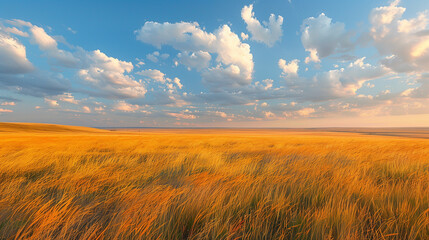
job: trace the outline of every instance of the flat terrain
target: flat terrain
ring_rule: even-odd
[[[4,123],[0,122],[0,133],[44,133],[58,134],[59,133],[100,133],[107,132],[106,130],[102,130],[93,128],[83,127],[69,126],[49,124],[31,123]]]
[[[181,129],[175,128],[169,129],[147,128],[109,128],[105,130],[121,132],[156,133],[162,133],[171,134],[175,133],[180,134],[258,134],[273,135],[292,134],[323,135],[330,134],[339,135],[339,133],[353,133],[367,135],[390,136],[416,138],[429,139],[429,128],[312,128],[276,129],[221,129],[211,129],[207,128],[197,129]]]
[[[208,129],[118,129],[114,131],[54,125],[0,123],[0,239],[305,239],[429,239],[429,142],[426,129],[296,129],[292,130]]]

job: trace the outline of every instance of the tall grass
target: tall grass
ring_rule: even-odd
[[[167,134],[146,134],[123,133],[119,134],[0,134],[0,239],[294,239],[429,239],[429,140],[350,135],[324,136],[297,134],[282,135],[249,133],[237,134]]]

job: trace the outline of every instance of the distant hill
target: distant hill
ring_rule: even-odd
[[[0,132],[23,132],[36,133],[38,132],[43,133],[50,132],[73,133],[77,133],[81,132],[88,133],[97,133],[108,132],[110,131],[93,128],[62,125],[51,124],[33,123],[6,123],[0,122]]]

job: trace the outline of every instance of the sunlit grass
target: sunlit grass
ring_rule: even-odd
[[[293,133],[285,134],[263,133],[219,134],[117,133],[77,133],[73,134],[55,133],[0,133],[0,239],[94,239],[98,238],[117,239],[365,239],[429,239],[429,140],[363,136],[355,134],[317,135]]]

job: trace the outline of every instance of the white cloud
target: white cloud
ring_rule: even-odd
[[[276,118],[276,116],[273,112],[269,111],[268,111],[264,112],[264,114],[265,118],[269,119]]]
[[[176,84],[179,89],[182,89],[183,85],[181,84],[180,79],[176,77],[177,78],[174,78],[173,82]]]
[[[249,35],[242,32],[241,35],[240,35],[243,41],[247,40],[249,37]]]
[[[25,46],[20,43],[19,41],[12,37],[0,32],[0,73],[13,74],[17,74],[30,72],[34,69],[33,65],[30,63],[26,56],[26,50]]]
[[[9,33],[23,37],[29,37],[29,34],[26,32],[24,32],[20,30],[15,27],[7,27],[3,29],[5,32]]]
[[[190,103],[181,98],[179,95],[170,95],[168,98],[170,102],[168,104],[164,104],[167,106],[172,107],[181,107],[189,105]]]
[[[269,22],[263,22],[263,26],[259,21],[254,15],[253,8],[253,4],[248,6],[244,6],[241,12],[241,16],[247,25],[247,30],[252,34],[251,39],[260,42],[264,43],[270,47],[274,46],[275,42],[280,41],[283,33],[282,31],[283,17],[281,16],[276,17],[274,14],[271,14],[269,18]]]
[[[56,64],[67,67],[75,67],[79,64],[79,59],[75,57],[72,53],[59,49],[57,42],[54,38],[47,34],[43,28],[37,26],[33,26],[29,29],[32,34],[32,42],[38,45],[41,50],[46,52],[46,53],[49,58],[54,60]]]
[[[98,112],[104,111],[104,108],[101,106],[97,106],[99,107],[95,107],[94,110]]]
[[[213,33],[209,33],[201,29],[197,23],[179,22],[181,23],[168,23],[146,22],[142,28],[136,31],[137,39],[143,42],[154,45],[159,48],[163,45],[169,45],[182,52],[198,52],[200,51],[217,54],[217,58],[218,66],[206,70],[209,72],[213,71],[213,74],[207,73],[203,75],[204,81],[210,88],[225,88],[233,86],[245,85],[250,84],[254,67],[253,56],[250,52],[250,45],[241,42],[239,37],[231,31],[230,27],[226,25],[222,26]],[[214,78],[213,75],[216,75],[224,78]],[[228,74],[219,74],[221,71]],[[228,76],[230,79],[223,79]],[[238,72],[234,70],[238,68]]]
[[[407,9],[398,6],[400,1],[396,0],[389,5],[373,9],[370,15],[370,20],[372,27],[370,33],[376,47],[381,54],[387,56],[381,61],[384,65],[398,72],[413,72],[411,71],[421,72],[429,70],[429,28],[427,28],[428,21],[427,12],[420,13],[416,18],[406,19],[401,18]]]
[[[200,50],[204,48],[209,48],[211,43],[213,43],[216,41],[216,37],[213,33],[208,33],[200,29],[198,23],[190,23],[186,22],[174,23],[162,23],[152,22],[148,21],[150,22],[146,22],[142,28],[136,31],[137,39],[143,42],[151,44],[159,48],[163,45],[169,45],[176,49],[184,51],[196,51]]]
[[[5,22],[14,26],[22,27],[23,26],[28,27],[32,27],[33,25],[29,22],[18,19],[14,19],[12,20],[6,20]]]
[[[58,42],[42,28],[20,20],[5,21],[6,23],[21,27],[28,27],[31,34],[31,42],[38,45],[39,47],[53,64],[68,68],[79,69],[77,72],[78,77],[82,79],[86,85],[92,86],[92,90],[84,90],[85,93],[108,98],[139,98],[145,95],[146,89],[143,83],[134,80],[133,76],[130,74],[133,69],[132,63],[124,61],[108,56],[99,50],[89,52],[79,47],[74,48],[76,51],[72,53],[58,48]],[[21,45],[14,39],[0,33],[0,56],[6,56],[10,59],[5,63],[13,63],[15,66],[8,66],[8,71],[12,71],[16,67],[23,67],[19,65],[27,64],[27,70],[31,65],[25,57],[25,47]],[[41,76],[28,76],[25,79],[26,86],[22,86],[25,91],[36,88],[46,88],[47,95],[58,95],[59,90],[68,91],[68,87],[61,74],[52,79],[47,79],[39,82],[40,78],[47,78],[40,73]],[[14,79],[3,79],[8,86],[13,85]],[[3,55],[1,43],[8,43],[6,52]],[[16,56],[19,56],[21,60],[14,61],[16,57],[7,55],[13,50]],[[65,101],[72,103],[73,99],[69,96],[63,96]],[[0,63],[0,74],[2,67],[3,60]],[[2,42],[4,36],[7,41]],[[168,56],[160,55],[164,58]],[[14,71],[17,73],[23,73],[18,71]],[[30,95],[35,95],[29,92]],[[15,47],[10,45],[16,45]]]
[[[147,59],[153,62],[157,63],[159,60],[158,61],[159,52],[157,51],[153,52],[155,53],[147,54],[146,57]]]
[[[417,77],[417,82],[421,85],[415,88],[411,88],[404,91],[401,95],[403,96],[417,98],[429,98],[429,74],[427,73]]]
[[[165,83],[166,81],[165,74],[160,71],[156,69],[146,69],[148,70],[143,70],[136,73],[137,74],[151,79],[161,83]]]
[[[314,93],[314,98],[320,97],[321,99],[326,98],[333,98],[340,97],[351,96],[355,95],[357,90],[362,87],[365,82],[371,80],[381,77],[388,73],[388,70],[383,67],[379,66],[373,66],[367,63],[364,63],[365,58],[361,58],[352,63],[351,62],[347,68],[338,69],[329,71],[316,76],[314,84],[310,88],[309,94],[313,95]]]
[[[308,116],[316,111],[315,110],[314,108],[304,108],[299,110],[298,109],[297,114],[300,116]]]
[[[351,33],[346,31],[343,23],[339,22],[333,23],[331,18],[327,17],[323,12],[317,18],[311,17],[304,20],[302,27],[302,33],[301,40],[304,47],[310,54],[306,59],[305,63],[314,62],[320,62],[320,59],[334,54],[346,52],[352,49],[354,45],[351,41]]]
[[[32,41],[39,46],[41,50],[45,50],[56,49],[57,47],[57,42],[52,37],[47,34],[43,28],[36,26],[34,26],[30,28],[30,30],[32,34]]]
[[[217,111],[216,110],[215,115],[219,116],[223,118],[228,118],[228,116],[225,112]]]
[[[264,89],[267,90],[271,88],[272,88],[273,84],[273,80],[271,79],[266,79],[261,82],[265,83],[265,85]]]
[[[278,65],[279,67],[282,71],[282,75],[287,76],[296,76],[298,75],[299,65],[299,60],[295,59],[288,63],[283,59],[279,59]]]
[[[126,102],[124,101],[119,101],[114,105],[113,110],[114,110],[126,112],[133,112],[137,111],[140,107],[138,105],[134,105]]]
[[[13,111],[14,110],[0,108],[0,113],[12,113]]]
[[[192,114],[178,113],[167,113],[167,115],[174,117],[178,120],[183,119],[192,120],[190,119],[195,119],[198,117]]]
[[[17,104],[14,102],[2,102],[0,105],[5,106],[14,106]]]
[[[46,55],[51,62],[53,60],[55,64],[66,67],[77,67],[79,60],[73,54],[69,52],[64,50],[58,49],[58,44],[56,40],[52,36],[48,35],[44,29],[40,27],[31,24],[31,23],[20,20],[11,20],[13,21],[5,20],[6,23],[20,27],[28,27],[31,34],[30,42],[39,46],[39,49],[45,52],[45,57]],[[10,28],[9,27],[4,29],[7,32],[24,37],[28,37],[30,35],[26,32],[24,32],[14,27]]]
[[[359,88],[366,82],[386,75],[389,71],[383,66],[375,66],[364,62],[365,58],[361,58],[349,64],[346,68],[336,69],[320,73],[311,78],[304,78],[297,75],[283,73],[282,76],[285,79],[288,86],[296,95],[296,97],[302,98],[306,100],[321,101],[350,96],[354,96]]]
[[[162,54],[161,54],[157,51],[154,52],[146,55],[146,58],[153,62],[157,63],[159,60],[159,58],[164,59],[164,60],[168,58],[169,58],[170,55],[166,53]]]
[[[138,67],[140,67],[144,65],[145,63],[143,61],[139,60],[136,65]]]
[[[282,115],[287,118],[293,118],[308,117],[312,115],[312,114],[316,112],[316,109],[315,109],[311,107],[306,107],[298,110],[292,110],[283,112]]]
[[[232,64],[225,68],[219,66],[211,68],[207,71],[202,73],[203,79],[203,83],[207,84],[212,89],[216,90],[220,90],[227,86],[234,88],[237,88],[248,84],[248,80],[242,77],[240,70],[238,66]]]
[[[84,113],[91,113],[91,109],[87,106],[83,106],[82,109]]]
[[[199,51],[190,53],[186,52],[178,53],[177,57],[179,58],[179,63],[180,63],[190,68],[194,68],[200,71],[203,69],[208,68],[211,60],[211,56],[210,53],[203,51]]]
[[[108,98],[136,98],[143,97],[147,91],[142,82],[135,81],[131,75],[126,75],[133,70],[133,66],[131,62],[122,61],[106,55],[99,50],[95,50],[95,51],[87,53],[85,57],[88,62],[89,60],[88,66],[78,72],[79,77],[84,80],[86,84],[93,86],[98,92],[98,94]]]
[[[52,107],[56,107],[59,106],[58,102],[57,100],[45,98],[44,100],[48,105]]]
[[[56,97],[59,99],[57,100],[70,103],[75,104],[79,104],[80,101],[76,100],[72,94],[70,93],[65,93]]]

